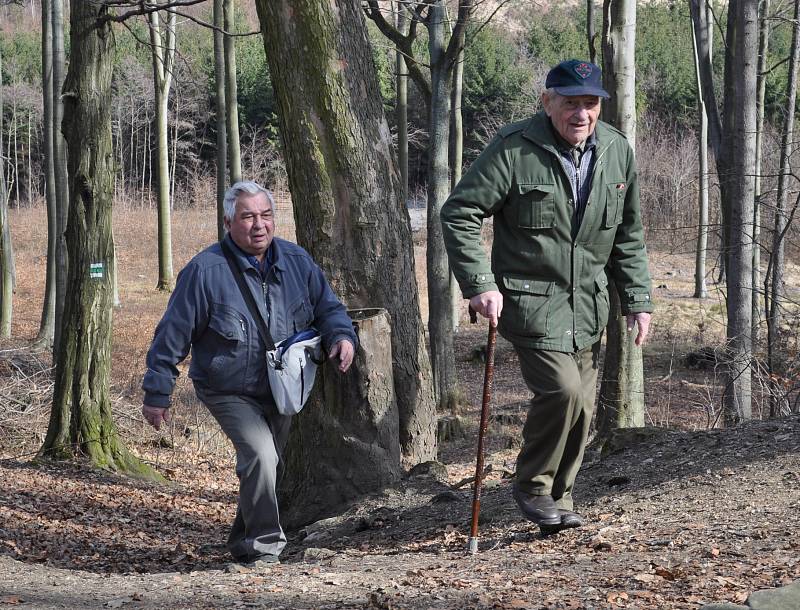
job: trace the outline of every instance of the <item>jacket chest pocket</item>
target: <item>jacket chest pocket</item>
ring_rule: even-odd
[[[236,312],[232,310],[215,308],[211,313],[208,324],[208,328],[216,333],[221,339],[233,342],[242,342],[246,340],[246,324],[242,317]]]
[[[205,374],[204,383],[218,391],[241,391],[247,374],[248,364],[248,323],[242,315],[233,309],[223,306],[214,306],[210,313],[207,330],[203,335],[200,343],[193,352],[193,356]]]
[[[517,199],[517,223],[520,228],[529,229],[543,229],[555,226],[555,209],[554,184],[543,184],[519,183]]]
[[[622,223],[625,198],[627,191],[627,185],[623,182],[614,182],[606,185],[606,204],[604,224],[604,228],[612,228]]]

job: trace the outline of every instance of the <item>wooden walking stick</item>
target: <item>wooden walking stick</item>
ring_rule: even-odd
[[[491,394],[491,388],[494,371],[494,364],[497,326],[490,319],[487,344],[481,415],[479,428],[475,479],[473,496],[471,529],[468,544],[470,554],[476,554],[478,550],[478,526],[480,507],[480,498],[484,465],[484,438],[488,424],[489,406]],[[477,323],[477,314],[470,306],[469,311],[471,323]]]

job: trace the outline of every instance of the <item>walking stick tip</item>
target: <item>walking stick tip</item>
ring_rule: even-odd
[[[471,555],[472,554],[477,554],[478,550],[478,538],[476,537],[470,537],[468,540],[468,549]]]

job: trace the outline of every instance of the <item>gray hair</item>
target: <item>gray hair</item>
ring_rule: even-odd
[[[225,193],[223,202],[224,212],[224,216],[229,220],[233,220],[235,213],[236,202],[239,196],[243,194],[254,195],[261,193],[265,194],[274,214],[274,201],[270,191],[253,181],[239,181],[232,185]]]

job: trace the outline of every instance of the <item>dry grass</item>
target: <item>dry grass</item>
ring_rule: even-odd
[[[703,300],[693,298],[693,260],[692,255],[651,252],[651,265],[657,309],[652,329],[652,338],[644,353],[648,423],[692,429],[710,427],[719,415],[722,371],[714,367],[686,368],[686,355],[704,346],[720,347],[725,338],[725,304],[721,288],[709,282],[710,296]],[[132,440],[144,439],[146,448],[156,437],[142,423],[138,413],[145,356],[154,329],[165,308],[169,294],[155,290],[157,279],[155,209],[118,206],[114,215],[114,231],[118,257],[120,305],[114,312],[112,395],[122,431]],[[46,265],[46,224],[42,207],[11,210],[11,226],[17,264],[17,285],[14,298],[13,339],[0,343],[0,356],[7,359],[12,355],[18,360],[4,360],[0,390],[8,406],[4,418],[24,417],[29,425],[20,427],[4,421],[5,438],[0,437],[0,445],[20,453],[36,449],[46,429],[50,397],[49,357],[43,354],[27,356],[15,349],[27,346],[37,334],[41,312]],[[173,256],[175,272],[216,237],[214,207],[200,206],[173,211]],[[172,444],[192,443],[200,448],[224,446],[206,424],[210,422],[184,374],[178,382],[175,396],[180,420],[171,429]],[[482,363],[470,360],[471,352],[485,342],[485,327],[470,327],[464,310],[456,339],[457,361],[465,395],[472,406],[465,408],[465,413],[479,406]],[[509,345],[500,342],[494,403],[502,406],[527,399],[527,390],[519,377],[515,354]],[[427,290],[425,274],[424,224],[415,219],[414,247],[422,315],[427,319]],[[294,224],[288,195],[277,193],[277,235],[294,240]],[[757,382],[755,412],[763,415],[766,402]],[[797,267],[790,266],[791,278],[798,278]],[[16,430],[14,438],[8,437],[10,427]],[[30,405],[23,413],[20,402]]]

